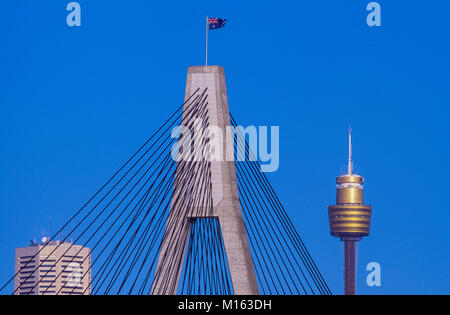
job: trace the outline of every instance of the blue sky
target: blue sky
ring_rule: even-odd
[[[372,234],[359,244],[357,289],[360,294],[414,294],[449,293],[449,232],[450,206],[448,179],[450,175],[449,118],[450,80],[449,2],[443,1],[430,3],[423,1],[379,1],[382,9],[382,28],[369,28],[365,21],[367,0],[347,1],[81,1],[82,27],[73,29],[66,25],[66,0],[46,1],[5,0],[0,3],[0,109],[0,149],[0,282],[4,282],[13,272],[14,250],[45,231],[55,232],[161,123],[183,100],[187,67],[204,63],[205,15],[228,18],[227,27],[210,33],[209,63],[223,66],[226,72],[230,109],[242,125],[280,125],[280,169],[269,176],[286,208],[334,293],[343,292],[342,243],[329,236],[327,206],[335,201],[335,178],[346,165],[348,124],[353,128],[355,168],[366,178],[366,201],[373,206]],[[370,289],[365,283],[365,266],[372,261],[380,262],[382,270],[382,287]]]

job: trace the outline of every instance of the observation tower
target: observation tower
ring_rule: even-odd
[[[356,295],[355,282],[355,246],[358,241],[370,234],[370,229],[372,206],[364,204],[363,189],[364,177],[353,173],[352,148],[352,132],[349,127],[349,146],[348,169],[347,173],[336,178],[336,186],[337,190],[336,197],[336,204],[328,206],[328,210],[330,229],[330,234],[335,237],[339,237],[345,244],[345,295]]]

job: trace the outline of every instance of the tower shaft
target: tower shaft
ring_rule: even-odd
[[[344,285],[344,289],[345,295],[355,295],[356,293],[355,285],[356,281],[355,272],[355,240],[345,240],[345,260]]]
[[[234,292],[238,295],[253,295],[258,294],[258,286],[240,205],[238,191],[234,161],[228,161],[225,157],[227,152],[224,139],[226,127],[230,125],[229,111],[224,69],[218,66],[196,66],[189,67],[186,86],[185,99],[189,98],[199,87],[202,92],[207,87],[207,99],[206,114],[209,125],[223,131],[221,135],[215,133],[214,137],[221,137],[220,145],[214,149],[221,151],[222,159],[210,161],[210,166],[212,206],[212,211],[204,211],[207,207],[200,205],[185,205],[181,213],[173,214],[171,208],[162,245],[154,282],[152,288],[152,294],[176,294],[186,250],[187,242],[192,220],[210,217],[219,218],[226,255]],[[205,176],[194,170],[189,181],[191,189],[195,189]],[[186,106],[182,116],[187,112]],[[180,184],[175,181],[175,186]],[[184,193],[179,188],[180,194]]]

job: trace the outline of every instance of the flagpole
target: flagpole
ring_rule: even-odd
[[[208,15],[206,18],[206,53],[205,64],[207,67],[208,63]]]

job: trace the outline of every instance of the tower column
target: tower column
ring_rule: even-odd
[[[356,295],[355,282],[355,245],[355,240],[345,240],[345,273],[344,277],[345,281],[345,286],[344,290],[346,295]]]
[[[216,127],[216,132],[213,136],[220,144],[214,150],[219,150],[221,158],[210,161],[211,181],[212,212],[198,211],[193,212],[188,206],[184,208],[179,219],[182,229],[167,225],[165,234],[173,237],[164,239],[157,269],[157,274],[167,274],[167,278],[157,277],[153,285],[153,294],[175,294],[178,286],[181,270],[167,263],[174,260],[182,263],[187,244],[184,240],[190,228],[189,224],[181,224],[186,220],[199,218],[214,217],[219,219],[226,254],[234,292],[237,295],[258,295],[258,286],[239,199],[235,166],[234,161],[226,161],[226,129],[230,124],[229,111],[224,69],[218,66],[197,66],[189,67],[186,85],[185,99],[191,96],[199,87],[201,92],[207,87],[207,119],[210,127]],[[194,183],[201,181],[199,173],[193,173],[190,182]]]

